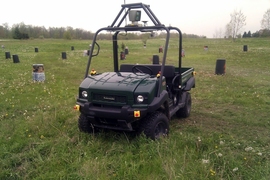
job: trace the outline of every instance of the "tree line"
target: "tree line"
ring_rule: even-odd
[[[47,30],[43,25],[42,27],[29,25],[25,25],[22,21],[22,23],[16,24],[11,27],[9,27],[7,23],[0,25],[0,38],[7,39],[13,38],[16,39],[27,39],[32,38],[34,39],[39,38],[41,39],[45,38],[64,39],[92,39],[95,34],[91,32],[83,29],[70,27],[71,26],[65,27],[49,27]],[[215,38],[230,38],[234,40],[238,38],[261,37],[270,37],[270,8],[264,14],[261,23],[261,29],[253,33],[249,32],[244,32],[241,36],[241,30],[246,24],[246,16],[240,11],[233,10],[235,11],[230,14],[231,18],[230,22],[226,24],[225,29],[225,34],[221,29],[215,32],[213,36]],[[146,35],[138,34],[133,34],[129,33],[128,35],[120,37],[120,39],[139,39]],[[185,38],[207,38],[204,36],[200,36],[193,34],[188,34],[184,33],[183,36]],[[104,33],[99,35],[98,39],[111,39],[111,33]],[[150,37],[154,35],[159,37],[163,36],[162,32],[161,34],[150,34]]]
[[[27,39],[31,38],[35,39],[40,38],[40,39],[47,38],[51,38],[60,39],[64,38],[69,39],[73,38],[76,39],[87,39],[92,38],[93,34],[91,31],[87,31],[83,29],[77,28],[75,29],[71,27],[49,27],[47,30],[43,25],[42,27],[38,26],[27,25],[22,22],[23,23],[15,24],[11,27],[10,28],[6,22],[2,25],[0,25],[0,38],[7,39]]]
[[[240,34],[241,30],[246,24],[246,16],[241,11],[234,10],[234,12],[230,14],[231,20],[230,18],[230,22],[226,24],[225,28],[225,32],[223,35],[222,29],[217,30],[213,36],[215,37],[213,38],[230,38],[234,40],[236,40],[236,38],[240,38],[257,37],[270,37],[270,9],[268,9],[264,14],[261,21],[261,29],[253,33],[249,32],[251,31],[245,32],[244,31],[243,35]]]
[[[47,38],[62,39],[80,39],[84,40],[88,39],[92,39],[94,35],[91,31],[87,31],[83,29],[69,27],[50,27],[47,29],[43,26],[41,27],[37,26],[27,25],[22,22],[23,23],[16,24],[11,27],[9,27],[7,23],[0,25],[0,38],[5,39],[39,39]],[[145,36],[154,37],[152,36],[164,38],[167,36],[163,33],[158,34],[156,33],[143,34],[137,33],[129,33],[127,34],[121,35],[120,34],[119,39],[138,39],[145,38]],[[112,34],[108,33],[102,33],[97,37],[100,39],[111,39]],[[188,34],[184,33],[183,36],[185,38],[207,38],[204,36],[200,36],[193,34]],[[174,36],[174,34],[171,35]]]

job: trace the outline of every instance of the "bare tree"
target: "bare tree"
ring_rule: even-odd
[[[225,27],[225,37],[227,38],[231,38],[232,36],[231,37],[232,31],[232,29],[230,23],[228,23]]]
[[[226,36],[231,37],[234,41],[238,35],[239,34],[241,29],[246,25],[246,16],[244,16],[244,14],[240,11],[242,10],[238,11],[234,10],[234,11],[231,15],[230,13],[231,18],[230,22],[226,25]]]
[[[215,30],[215,34],[213,34],[213,38],[222,38],[223,34],[222,28],[218,29]]]
[[[264,29],[270,30],[270,9],[268,9],[263,16],[263,19],[261,21],[261,27]]]

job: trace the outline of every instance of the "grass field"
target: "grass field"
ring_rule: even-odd
[[[0,45],[4,44],[5,48],[0,50],[0,137],[0,179],[95,179],[135,180],[139,179],[190,180],[219,179],[247,180],[251,179],[262,180],[270,179],[270,66],[270,52],[269,39],[257,39],[249,38],[235,41],[211,39],[184,39],[183,46],[186,55],[183,59],[183,65],[194,67],[196,71],[196,88],[191,90],[192,100],[192,109],[191,116],[186,119],[179,119],[173,118],[170,123],[170,133],[168,137],[155,141],[140,137],[135,138],[127,133],[108,132],[92,135],[79,132],[77,125],[78,112],[73,110],[76,101],[77,91],[85,72],[87,57],[83,55],[83,50],[88,49],[91,41],[68,40],[30,40],[26,41],[0,40]],[[123,41],[129,48],[129,54],[124,62],[139,62],[151,61],[152,53],[158,53],[158,47],[165,42],[161,39],[155,39],[147,41],[147,48],[143,48],[141,41],[129,40]],[[100,56],[93,60],[93,67],[99,72],[112,70],[113,65],[110,59],[112,52],[111,43],[107,41],[99,41],[102,47]],[[46,82],[32,82],[32,64],[44,64]],[[226,59],[226,75],[215,75],[215,65],[217,59]],[[173,40],[170,44],[167,62],[176,65],[174,49],[179,48]],[[20,63],[13,63],[12,54],[18,54]],[[5,59],[5,51],[11,52],[11,59]],[[61,56],[62,51],[67,53],[67,59],[63,60]],[[248,45],[248,52],[243,52],[243,45]],[[203,48],[206,44],[209,48],[206,52]],[[138,55],[142,58],[135,59],[133,55]],[[37,47],[39,52],[33,50]],[[70,50],[73,45],[75,50]]]

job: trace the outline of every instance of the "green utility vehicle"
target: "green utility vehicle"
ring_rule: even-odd
[[[182,67],[182,32],[176,27],[166,26],[161,23],[151,10],[149,5],[141,3],[134,3],[132,4],[123,4],[120,11],[111,25],[100,29],[95,34],[89,52],[89,57],[86,69],[85,77],[80,85],[78,97],[75,107],[80,113],[78,121],[78,126],[80,131],[89,133],[93,133],[102,129],[107,129],[143,133],[147,137],[154,140],[169,134],[169,121],[174,115],[178,117],[189,117],[191,109],[191,99],[190,90],[195,87],[194,68],[190,67]],[[120,33],[128,33],[132,32],[139,33],[148,33],[152,34],[157,31],[165,32],[165,37],[161,63],[147,61],[146,64],[128,63],[122,63],[129,60],[119,60],[120,50],[118,49],[121,45],[118,37]],[[93,69],[90,72],[90,67],[92,59],[99,55],[101,47],[97,42],[97,36],[101,31],[106,31],[112,33],[112,46],[113,60],[107,62],[113,62],[113,72],[96,73]],[[178,64],[177,67],[166,64],[166,60],[171,31],[177,32],[177,53],[178,59],[174,60]],[[139,21],[143,12],[147,15],[153,25],[140,24]],[[128,16],[131,24],[122,25]]]

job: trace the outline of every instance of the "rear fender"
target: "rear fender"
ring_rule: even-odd
[[[182,90],[186,91],[190,91],[192,89],[190,88],[195,88],[195,79],[196,78],[192,77],[187,81],[185,88]]]

